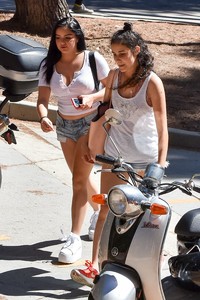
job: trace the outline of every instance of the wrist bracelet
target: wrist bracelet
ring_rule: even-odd
[[[45,118],[47,118],[47,116],[42,116],[44,117],[41,117],[39,122],[41,123],[41,121]]]

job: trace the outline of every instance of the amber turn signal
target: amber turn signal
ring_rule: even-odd
[[[155,203],[151,205],[150,209],[152,214],[157,215],[166,215],[168,212],[168,208],[166,206]]]
[[[96,194],[92,196],[92,201],[99,204],[104,205],[108,202],[106,201],[107,199],[107,194]]]

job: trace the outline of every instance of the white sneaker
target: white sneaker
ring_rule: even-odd
[[[81,240],[79,236],[71,232],[66,241],[66,242],[60,251],[58,259],[59,262],[66,263],[73,263],[80,259],[82,255],[82,244]]]
[[[86,8],[86,6],[84,4],[80,5],[75,4],[72,10],[74,13],[81,13],[85,14],[83,13],[90,14],[94,13],[95,12],[91,9]]]
[[[92,241],[94,237],[94,233],[97,221],[99,215],[99,211],[95,211],[91,217],[90,221],[90,225],[88,229],[88,233],[89,239],[90,240]]]

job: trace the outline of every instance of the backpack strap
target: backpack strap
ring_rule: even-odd
[[[92,73],[94,80],[95,87],[96,91],[99,91],[99,83],[100,83],[98,79],[97,72],[96,63],[94,53],[95,52],[91,51],[89,53],[89,61]]]
[[[113,84],[115,79],[118,74],[119,70],[118,68],[113,68],[115,69],[111,69],[108,75],[106,86],[105,95],[104,93],[104,98],[103,102],[110,102],[110,108],[112,104],[111,105],[112,92],[113,88]]]

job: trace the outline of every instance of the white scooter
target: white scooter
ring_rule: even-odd
[[[100,195],[94,196],[94,201],[103,200],[109,207],[109,213],[104,226],[99,251],[99,263],[100,273],[95,277],[94,285],[87,299],[92,300],[134,300],[138,299],[143,300],[181,300],[188,299],[196,300],[200,298],[200,209],[195,209],[187,213],[181,218],[176,227],[175,231],[178,237],[178,250],[179,254],[175,257],[170,258],[169,263],[171,275],[161,280],[161,262],[163,247],[171,217],[171,209],[168,203],[161,198],[162,194],[170,192],[178,188],[186,194],[191,195],[193,190],[200,193],[200,187],[195,186],[193,179],[200,174],[194,176],[186,182],[160,183],[164,173],[162,167],[157,164],[152,164],[147,167],[145,175],[143,179],[133,172],[132,166],[124,162],[120,155],[117,159],[100,155],[97,155],[96,160],[113,165],[110,170],[100,170],[117,173],[122,179],[124,171],[129,174],[131,182],[128,184],[113,186],[107,195]],[[105,115],[107,122],[113,125],[121,124],[122,118],[116,110],[108,109]],[[107,136],[111,138],[108,131]]]

